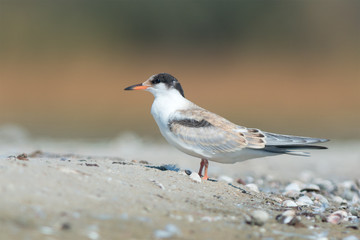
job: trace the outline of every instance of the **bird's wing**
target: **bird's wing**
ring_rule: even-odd
[[[286,135],[272,133],[264,132],[263,133],[266,137],[266,145],[269,146],[282,146],[301,145],[305,145],[309,144],[320,143],[330,141],[327,139],[316,138]]]
[[[265,147],[265,136],[258,129],[248,129],[244,127],[240,127],[217,115],[201,108],[192,108],[194,109],[180,110],[174,113],[170,118],[168,125],[171,132],[177,139],[190,146],[214,153],[234,152],[243,148],[261,149]]]

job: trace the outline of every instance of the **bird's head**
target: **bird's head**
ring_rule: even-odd
[[[149,79],[142,83],[130,86],[124,89],[125,90],[145,90],[150,92],[155,96],[159,94],[162,94],[171,91],[176,91],[184,97],[184,92],[179,82],[176,78],[171,75],[167,73],[160,73],[150,77]]]

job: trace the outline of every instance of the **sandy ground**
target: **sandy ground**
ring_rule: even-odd
[[[2,134],[0,164],[0,239],[162,239],[166,238],[183,239],[341,239],[351,236],[360,239],[359,221],[360,211],[359,191],[360,147],[359,142],[346,142],[334,141],[328,144],[330,150],[314,152],[312,158],[304,158],[284,156],[254,160],[230,165],[210,163],[210,176],[214,181],[196,182],[189,177],[184,170],[198,171],[199,160],[185,155],[164,143],[145,140],[128,134],[112,140],[91,142],[44,139],[32,139],[21,133],[14,132],[10,135]],[[291,183],[297,183],[302,189],[300,196],[306,195],[314,201],[313,205],[290,207],[283,204],[287,200],[297,201],[299,196],[292,198],[285,194],[286,188]],[[320,182],[319,178],[330,183],[337,188],[331,191],[325,188],[319,190],[303,190],[306,184]],[[279,215],[292,208],[297,216],[297,221],[288,224],[281,222]],[[326,221],[336,211],[346,212],[347,216],[342,216],[337,225]],[[268,214],[263,223],[255,224],[254,210],[259,210]],[[317,204],[315,194],[320,194],[328,200],[327,204]],[[345,184],[352,185],[344,192],[339,191]],[[17,157],[20,153],[28,153],[27,158]],[[343,202],[335,200],[335,194],[342,198]],[[260,191],[254,190],[252,184],[256,185]],[[177,166],[163,166],[170,163]],[[346,194],[353,194],[346,200]]]

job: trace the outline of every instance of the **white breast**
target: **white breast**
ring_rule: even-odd
[[[168,93],[159,94],[155,95],[154,101],[152,105],[151,112],[159,128],[161,133],[168,142],[180,150],[190,155],[198,157],[203,157],[190,149],[182,142],[177,140],[173,135],[169,129],[168,125],[169,119],[176,111],[188,108],[194,104],[181,96],[177,91],[173,92],[169,91]]]

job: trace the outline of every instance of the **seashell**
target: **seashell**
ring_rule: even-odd
[[[259,190],[257,185],[252,183],[244,185],[251,191],[259,193]]]
[[[298,192],[300,192],[301,188],[300,190],[300,187],[298,183],[293,183],[295,182],[291,183],[285,187],[285,192],[293,191]]]
[[[189,176],[191,180],[195,181],[193,182],[201,183],[201,179],[198,173],[194,172],[192,172]]]
[[[320,192],[320,187],[318,185],[314,184],[308,184],[304,186],[305,187],[300,190],[302,192],[306,191],[307,192]]]
[[[338,211],[337,211],[333,213],[327,217],[327,222],[334,224],[339,224],[344,221],[347,216],[348,216],[347,212],[343,211],[344,210],[340,210]]]
[[[299,198],[296,202],[297,205],[300,206],[307,206],[312,205],[315,203],[307,196],[303,196]]]
[[[278,215],[277,217],[276,215],[276,220],[280,223],[285,224],[289,224],[296,216],[296,212],[293,210],[288,210],[284,212],[283,213]]]

